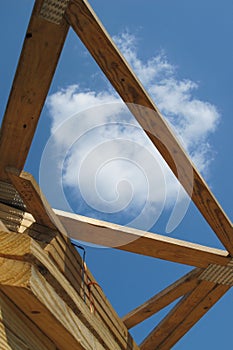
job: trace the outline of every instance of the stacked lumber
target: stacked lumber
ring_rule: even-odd
[[[1,291],[16,304],[21,313],[23,312],[56,345],[58,349],[78,348],[83,349],[131,349],[137,349],[136,345],[131,338],[122,322],[115,313],[101,290],[97,285],[93,285],[92,293],[94,302],[94,311],[89,308],[90,304],[90,299],[83,300],[83,288],[81,278],[81,257],[75,252],[67,248],[58,237],[53,239],[44,250],[35,240],[25,233],[1,232],[0,233],[0,272]],[[94,281],[93,277],[86,271],[89,280]],[[69,252],[64,251],[65,246]]]
[[[46,226],[40,223],[44,220],[49,220],[45,207],[40,206],[38,201],[37,211],[40,207],[40,214],[26,213],[22,210],[3,203],[0,204],[0,219],[1,223],[0,234],[0,295],[2,299],[1,308],[8,308],[9,313],[1,312],[1,332],[0,339],[1,349],[23,349],[27,348],[40,349],[88,349],[135,350],[139,348],[132,338],[123,322],[116,313],[105,296],[101,288],[85,265],[83,260],[63,230],[62,226],[57,222],[58,229],[52,220]],[[32,191],[33,206],[36,202],[35,197],[37,188],[31,177],[26,180],[22,180],[24,184],[33,184],[28,191]],[[23,336],[20,332],[19,340],[15,334],[14,324],[16,328],[24,325]],[[27,327],[31,330],[36,329],[35,336],[31,337]],[[24,191],[20,195],[25,196],[24,201],[31,197]],[[12,335],[12,342],[8,338],[8,333]],[[27,209],[30,208],[30,203],[27,203]],[[35,221],[37,214],[40,219]],[[38,336],[41,332],[43,333],[43,337]],[[9,318],[14,318],[13,324]],[[12,323],[12,328],[7,327]],[[25,334],[29,334],[29,340]],[[31,345],[34,340],[35,345]]]
[[[34,323],[0,290],[0,346],[1,350],[8,350],[12,349],[17,350],[25,349],[42,350],[55,350],[57,349],[55,345]]]

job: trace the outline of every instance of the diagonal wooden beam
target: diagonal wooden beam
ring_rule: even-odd
[[[200,245],[164,236],[110,223],[54,209],[54,211],[65,228],[70,237],[77,240],[104,246],[152,257],[189,265],[199,267],[206,267],[215,260],[215,264],[226,265],[231,261],[227,251],[221,250]]]
[[[153,331],[149,335],[140,346],[140,350],[150,350],[154,349],[159,350],[169,350],[212,306],[225,294],[230,287],[225,285],[219,285],[206,281],[202,281],[195,289],[184,297],[169,313]]]
[[[72,0],[69,5],[66,11],[66,16],[67,20],[90,52],[113,86],[127,105],[168,164],[173,172],[185,189],[227,250],[233,255],[233,227],[231,222],[211,192],[204,180],[198,172],[186,154],[156,106],[143,87],[122,55],[113,42],[91,7],[86,0]]]
[[[15,188],[17,190],[26,206],[27,210],[34,218],[37,223],[47,227],[53,230],[59,230],[61,233],[66,235],[66,232],[58,217],[54,213],[53,211],[39,187],[32,175],[28,173],[23,171],[21,172],[16,169],[12,168],[7,168],[6,171],[8,176]]]
[[[69,26],[63,18],[60,25],[51,23],[39,16],[41,7],[44,1],[42,0],[36,0],[25,38],[23,47],[11,91],[5,113],[1,129],[0,138],[0,180],[7,180],[5,169],[8,165],[22,170],[32,141],[39,117],[53,77],[58,61],[68,30]]]
[[[195,288],[200,282],[198,279],[198,277],[203,270],[198,268],[188,273],[184,276],[172,284],[138,307],[127,314],[122,319],[127,328],[129,329],[133,327],[142,322],[173,302],[182,296],[183,296]]]

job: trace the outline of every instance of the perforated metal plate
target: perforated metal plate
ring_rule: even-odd
[[[224,266],[212,264],[207,267],[200,276],[199,279],[204,280],[210,281],[219,284],[228,285],[233,286],[233,260],[231,260],[229,264],[226,266]]]
[[[11,184],[0,181],[0,202],[19,209],[25,211],[26,208],[23,202],[23,201],[16,190],[15,189]]]
[[[58,25],[61,23],[63,17],[68,4],[70,0],[44,0],[40,13],[40,16],[48,21]]]

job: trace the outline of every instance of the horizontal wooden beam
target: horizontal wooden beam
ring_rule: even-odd
[[[22,170],[32,141],[39,117],[53,77],[58,61],[69,27],[66,21],[63,19],[60,25],[53,24],[40,17],[40,10],[44,0],[36,0],[25,38],[23,47],[5,113],[1,129],[0,138],[0,180],[8,180],[5,169],[8,165]]]
[[[197,321],[227,292],[230,287],[225,285],[215,285],[211,282],[206,281],[202,281],[194,290],[186,295],[169,313],[153,331],[149,335],[140,346],[140,350],[149,350],[153,349],[162,350],[170,350],[175,344]]]
[[[227,251],[212,248],[164,236],[110,223],[54,209],[54,211],[65,228],[70,237],[77,240],[113,248],[152,257],[189,265],[199,267],[208,267],[206,266],[214,261],[216,264],[225,265],[230,261],[230,258]]]
[[[84,0],[72,0],[69,5],[66,11],[66,18],[105,74],[113,86],[134,115],[137,120],[161,154],[175,175],[192,199],[202,214],[219,238],[222,243],[229,252],[233,255],[233,227],[231,222],[217,201],[205,182],[192,163],[179,143],[168,125],[149,96],[116,46],[97,17],[90,5]]]
[[[57,210],[52,210],[32,175],[25,172],[21,172],[8,167],[7,172],[12,183],[15,187],[26,205],[27,209],[34,218],[37,223],[48,227],[72,238],[95,244],[111,247],[118,249],[181,263],[199,267],[206,267],[209,263],[226,265],[230,259],[227,252],[222,250],[207,247],[171,238],[105,222]]]
[[[188,273],[184,276],[172,284],[138,307],[127,314],[122,319],[128,329],[129,329],[144,321],[145,320],[182,296],[183,296],[195,288],[200,282],[198,279],[198,277],[203,270],[197,268]]]
[[[129,228],[77,215],[57,210],[53,211],[49,205],[32,175],[25,172],[20,172],[11,168],[7,169],[8,176],[22,198],[28,210],[32,215],[37,223],[59,231],[64,235],[68,234],[71,238],[88,242],[95,244],[111,247],[136,253],[190,265],[200,267],[205,267],[211,263],[226,265],[230,259],[226,251],[215,249],[163,236]]]

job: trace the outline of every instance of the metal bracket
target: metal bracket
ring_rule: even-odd
[[[199,277],[200,280],[205,280],[213,282],[217,284],[220,284],[233,286],[233,259],[227,264],[229,265],[223,266],[214,264],[210,264],[202,273]]]
[[[70,0],[44,0],[43,4],[40,11],[40,16],[48,21],[58,25],[61,23],[63,17],[68,4]]]

